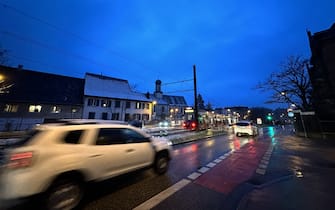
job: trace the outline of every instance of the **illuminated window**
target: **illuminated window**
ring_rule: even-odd
[[[18,105],[10,104],[6,104],[4,108],[4,112],[17,112],[18,110]]]
[[[29,108],[29,112],[41,112],[42,106],[40,105],[30,105]]]
[[[145,109],[149,109],[149,103],[145,103]]]
[[[134,108],[139,109],[141,108],[141,103],[140,102],[136,102],[136,107]]]
[[[51,112],[52,113],[60,113],[61,112],[61,108],[58,106],[53,106]]]
[[[107,107],[107,101],[105,100],[101,100],[101,107]]]

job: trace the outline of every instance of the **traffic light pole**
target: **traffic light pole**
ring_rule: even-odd
[[[193,65],[193,75],[194,79],[193,77],[194,83],[194,115],[196,123],[196,131],[200,130],[199,129],[198,111],[198,107],[197,92],[196,71],[196,67],[197,66]]]

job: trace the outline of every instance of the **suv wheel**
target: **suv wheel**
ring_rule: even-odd
[[[47,209],[52,210],[70,210],[78,206],[83,196],[83,188],[80,182],[76,181],[72,179],[63,179],[56,181],[50,188],[47,192],[46,197],[46,201],[45,199]]]
[[[166,172],[168,168],[169,160],[168,156],[164,154],[158,154],[156,158],[154,164],[154,168],[156,172],[156,173],[161,174],[165,173]]]

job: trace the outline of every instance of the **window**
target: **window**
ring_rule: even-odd
[[[108,113],[107,112],[103,112],[102,114],[102,118],[103,120],[107,120],[108,116]]]
[[[101,100],[101,107],[107,107],[107,103],[106,100]]]
[[[69,131],[66,135],[63,140],[64,140],[65,143],[70,144],[78,144],[80,141],[81,135],[82,137],[83,130],[75,130],[73,131]]]
[[[112,119],[110,120],[119,120],[119,113],[112,113]]]
[[[97,99],[95,99],[93,103],[94,106],[99,106],[99,100]]]
[[[99,99],[95,99],[89,98],[88,101],[87,105],[90,106],[99,106]]]
[[[161,112],[164,113],[165,112],[165,108],[164,105],[161,109]]]
[[[141,115],[139,114],[133,114],[133,120],[141,120]]]
[[[29,108],[29,112],[41,112],[42,106],[40,105],[30,105]]]
[[[142,114],[142,120],[149,120],[149,114]]]
[[[111,107],[111,101],[109,100],[101,100],[101,107]]]
[[[132,143],[136,143],[149,142],[150,140],[149,138],[142,135],[130,129],[122,128],[104,128],[100,129],[96,143],[96,145],[108,145],[119,144]]]
[[[129,129],[122,129],[123,132],[122,133],[127,143],[137,143],[148,142],[150,141],[149,138],[142,135],[133,130]]]
[[[53,106],[51,110],[51,113],[60,113],[61,112],[61,108],[58,106]]]
[[[134,108],[139,109],[141,108],[141,103],[140,102],[136,102],[136,107]]]
[[[5,112],[17,112],[18,110],[18,105],[10,104],[5,104],[4,111]]]
[[[120,106],[120,101],[115,101],[115,108],[119,108]]]
[[[126,108],[131,108],[131,102],[130,101],[126,101]]]
[[[110,128],[103,128],[101,129],[100,129],[96,143],[96,145],[107,145],[118,144],[122,144],[126,143],[126,140],[125,140],[121,130],[120,129]]]
[[[94,105],[93,104],[93,99],[89,98],[91,99],[88,99],[87,105],[90,106]]]
[[[149,109],[149,103],[145,103],[145,109]]]
[[[130,119],[130,115],[131,114],[127,113],[125,115],[125,121],[129,121]]]
[[[89,112],[88,119],[95,119],[95,112]]]

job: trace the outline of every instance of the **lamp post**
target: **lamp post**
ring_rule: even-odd
[[[156,109],[155,111],[157,102],[155,100],[153,101],[152,102],[152,119],[153,121],[156,117]]]

